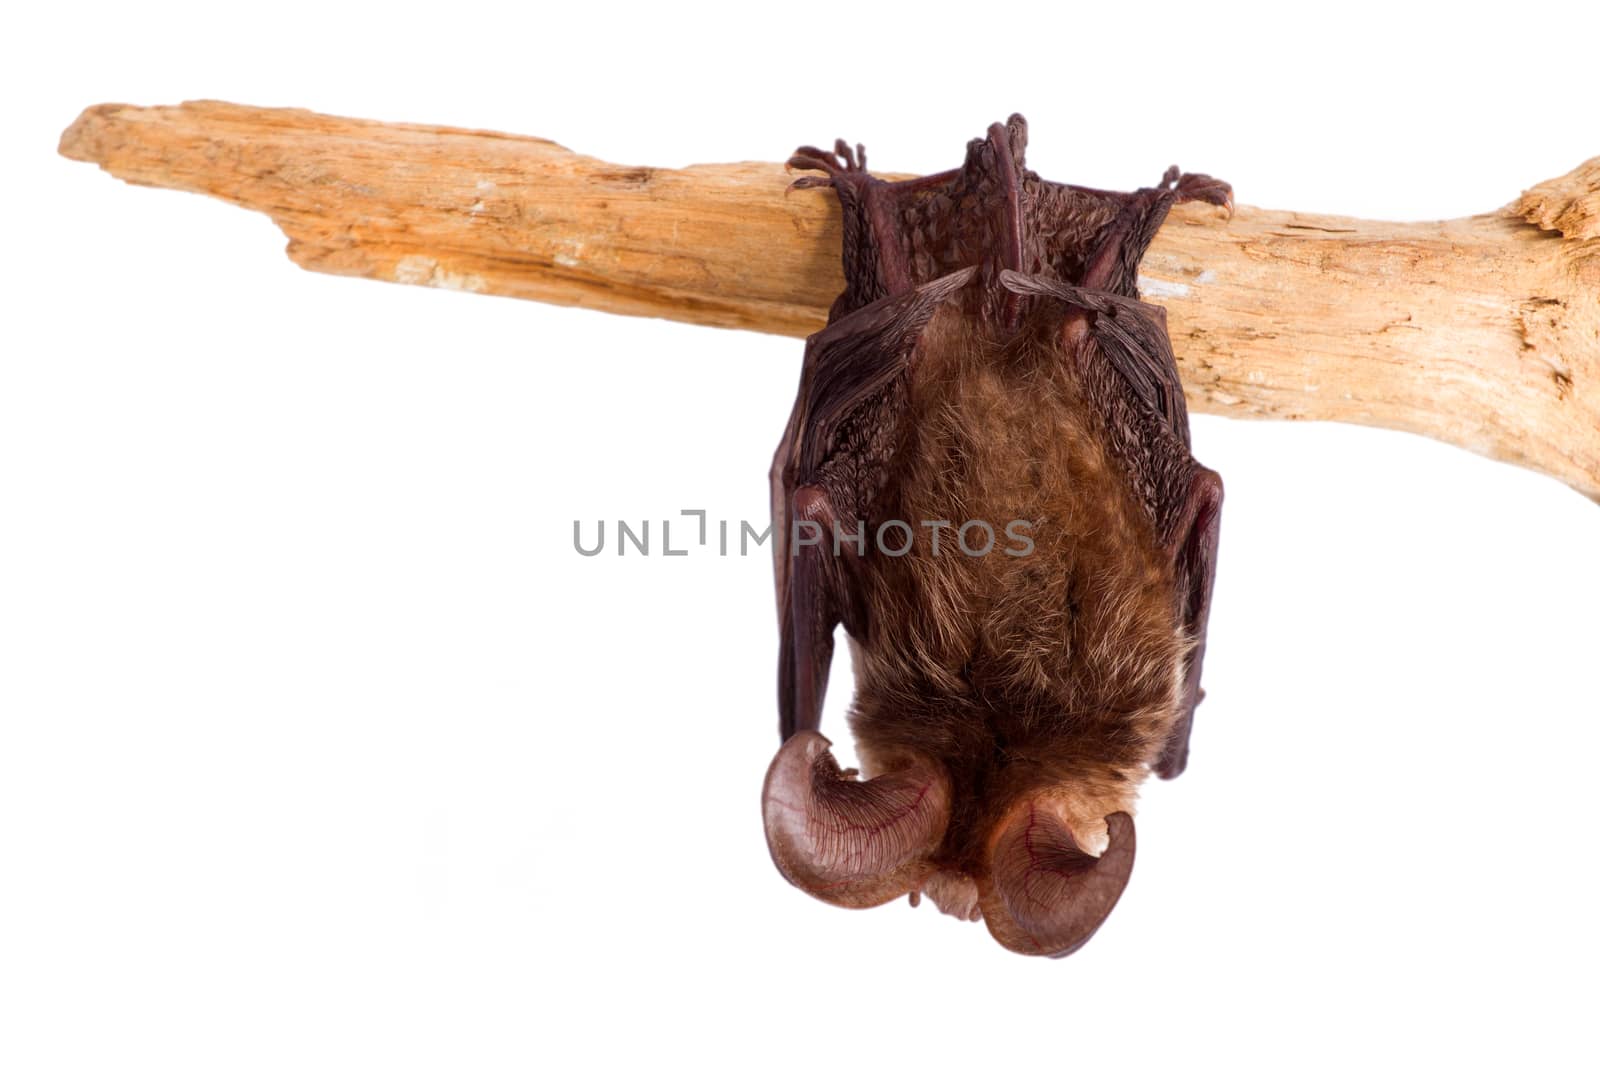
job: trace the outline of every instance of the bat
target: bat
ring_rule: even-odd
[[[985,924],[1004,948],[1030,955],[1067,956],[1088,941],[1115,906],[1132,872],[1136,791],[1150,772],[1169,779],[1185,770],[1204,654],[1223,496],[1221,478],[1192,458],[1187,411],[1163,309],[1138,299],[1136,267],[1173,204],[1196,200],[1233,209],[1229,184],[1171,167],[1157,186],[1125,194],[1045,181],[1024,167],[1027,124],[1019,114],[970,142],[962,167],[915,180],[887,182],[868,173],[863,147],[798,148],[788,166],[806,171],[790,188],[832,187],[842,210],[844,284],[824,328],[807,339],[796,403],[770,468],[778,627],[780,747],[764,779],[763,820],[772,860],[786,880],[820,900],[856,909],[926,895],[942,912]],[[849,716],[862,769],[842,770],[818,730],[837,627],[849,640],[857,685]]]

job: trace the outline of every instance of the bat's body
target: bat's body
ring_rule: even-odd
[[[1161,310],[1137,301],[1136,264],[1171,205],[1183,198],[1231,204],[1226,184],[1170,170],[1161,187],[1123,195],[1044,182],[1022,166],[1026,125],[1018,116],[972,144],[962,169],[892,186],[871,177],[848,147],[800,150],[791,164],[828,173],[796,185],[833,185],[844,209],[846,285],[824,330],[809,339],[799,398],[772,470],[781,633],[780,704],[783,745],[769,772],[764,802],[769,843],[779,868],[793,883],[830,902],[859,907],[926,892],[945,912],[982,919],[1009,949],[1060,956],[1083,944],[1112,908],[1132,866],[1134,793],[1150,768],[1167,777],[1182,771],[1199,682],[1221,499],[1221,481],[1191,458],[1186,413]],[[817,732],[836,625],[851,637],[858,686],[851,716],[866,780],[840,772]]]

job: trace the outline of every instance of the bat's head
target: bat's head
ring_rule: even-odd
[[[824,901],[847,907],[872,907],[908,894],[914,904],[925,894],[943,911],[969,920],[984,919],[992,935],[1008,949],[1028,955],[1066,956],[1085,944],[1113,909],[1131,873],[1135,849],[1131,784],[1120,774],[1067,785],[1019,783],[983,790],[988,774],[975,775],[911,748],[861,750],[868,778],[840,768],[825,737],[814,731],[800,731],[783,744],[769,768],[763,798],[766,835],[775,864],[791,883]]]

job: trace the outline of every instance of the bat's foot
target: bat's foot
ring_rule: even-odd
[[[840,179],[857,179],[867,177],[865,147],[857,143],[853,148],[842,139],[837,139],[831,153],[811,146],[803,146],[797,149],[785,165],[790,169],[823,171],[827,177],[805,176],[791,182],[790,189],[805,188],[833,187]]]
[[[1234,211],[1233,192],[1230,184],[1205,174],[1180,173],[1175,165],[1165,173],[1161,187],[1165,190],[1169,189],[1177,193],[1177,203],[1184,203],[1194,201],[1211,204],[1225,208],[1231,218]]]

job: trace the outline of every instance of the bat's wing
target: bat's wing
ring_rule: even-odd
[[[1180,617],[1191,647],[1185,660],[1178,718],[1154,769],[1160,777],[1169,779],[1181,774],[1186,767],[1194,712],[1205,693],[1200,685],[1218,546],[1223,489],[1221,477],[1196,462],[1180,502],[1170,546],[1173,552]]]
[[[975,272],[969,268],[893,296],[886,296],[842,316],[808,339],[796,404],[774,458],[771,474],[772,529],[780,629],[779,703],[781,736],[818,727],[832,654],[834,627],[856,620],[857,600],[851,587],[852,559],[863,542],[836,537],[836,531],[857,539],[866,536],[864,524],[885,481],[900,435],[908,379],[929,323],[940,304],[967,283]]]

